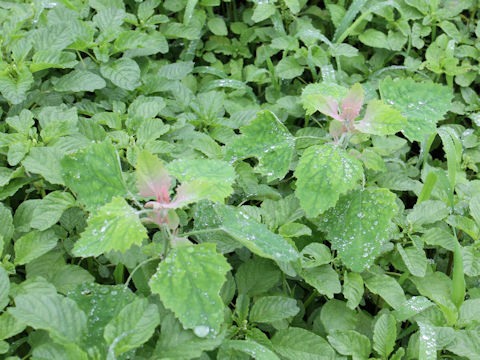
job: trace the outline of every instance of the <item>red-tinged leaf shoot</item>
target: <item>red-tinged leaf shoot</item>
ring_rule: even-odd
[[[154,197],[158,202],[165,203],[169,203],[170,201],[169,190],[171,186],[171,179],[161,160],[147,151],[142,151],[138,156],[136,170],[137,188],[141,197]]]
[[[341,105],[341,112],[340,116],[344,121],[348,122],[352,121],[359,116],[360,111],[363,105],[364,99],[364,94],[362,86],[358,83],[355,83],[350,89],[347,94],[343,99]]]

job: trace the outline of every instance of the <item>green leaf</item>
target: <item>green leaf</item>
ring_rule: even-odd
[[[226,160],[231,161],[252,157],[256,157],[259,161],[255,169],[259,173],[267,176],[269,181],[276,179],[282,179],[288,171],[294,150],[294,138],[287,129],[273,113],[269,111],[263,111],[258,113],[256,119],[252,120],[249,124],[240,128],[242,135],[236,138],[227,145],[227,149]]]
[[[75,301],[81,310],[88,315],[87,322],[87,330],[86,335],[83,341],[86,347],[91,348],[103,349],[107,347],[106,343],[103,336],[107,324],[118,315],[121,310],[128,304],[132,303],[136,298],[134,294],[127,288],[123,284],[115,286],[111,285],[102,285],[95,283],[88,284],[84,283],[68,293],[67,297]]]
[[[406,125],[406,120],[399,111],[385,104],[379,100],[373,100],[368,105],[364,116],[362,120],[354,123],[355,128],[364,133],[375,135],[391,135],[403,130]]]
[[[373,29],[368,29],[364,31],[359,35],[359,40],[364,44],[370,47],[372,47],[390,49],[389,43],[387,37],[383,32]]]
[[[35,208],[33,212],[33,217],[30,226],[35,229],[41,230],[45,230],[47,229],[59,221],[64,211],[69,208],[75,205],[75,199],[70,193],[58,191],[53,191],[43,198],[39,204]]]
[[[407,221],[412,225],[414,229],[420,228],[422,225],[434,223],[441,220],[445,218],[449,215],[449,210],[443,201],[437,200],[427,200],[420,203],[414,205],[414,207],[411,212],[407,216]]]
[[[276,9],[274,4],[270,3],[264,3],[258,2],[254,9],[254,11],[252,17],[251,16],[252,21],[256,22],[260,22],[267,19],[274,14]]]
[[[13,74],[4,73],[0,74],[0,91],[3,96],[12,104],[19,104],[26,99],[26,93],[30,88],[33,82],[33,77],[29,70],[24,68],[19,70],[18,70]]]
[[[166,307],[172,310],[186,329],[193,329],[204,336],[218,333],[223,319],[224,306],[219,293],[222,286],[226,279],[225,274],[230,270],[230,266],[224,257],[216,252],[214,244],[201,244],[197,245],[180,247],[172,250],[166,258],[160,264],[149,282],[152,292],[159,294],[162,301]]]
[[[228,30],[224,20],[220,17],[214,17],[210,19],[209,19],[207,23],[207,25],[210,31],[214,34],[218,36],[227,36],[228,34]]]
[[[353,360],[361,360],[368,359],[370,354],[371,350],[370,340],[365,336],[353,330],[341,331],[343,330],[338,330],[327,336],[329,342],[340,354],[352,356]]]
[[[157,74],[170,80],[180,80],[184,78],[193,71],[194,63],[190,61],[184,62],[179,61],[174,63],[164,65],[158,70]]]
[[[161,330],[160,335],[155,348],[155,356],[159,359],[192,359],[200,357],[203,351],[213,350],[221,344],[224,338],[221,334],[214,337],[199,338],[190,330],[185,330],[179,321],[175,319],[174,315],[170,313],[162,318]]]
[[[388,240],[390,221],[397,212],[397,207],[394,194],[385,189],[366,189],[352,192],[342,197],[334,208],[325,213],[322,226],[328,233],[328,238],[344,264],[353,271],[360,272],[369,267],[380,253],[382,245]]]
[[[290,327],[290,328],[277,331],[272,339],[272,344],[277,353],[289,360],[329,360],[335,358],[335,352],[327,342],[320,336],[310,331],[300,328]]]
[[[125,196],[126,190],[123,179],[118,156],[113,145],[105,142],[103,143],[96,143],[75,153],[68,155],[62,159],[61,164],[63,171],[63,177],[67,186],[71,188],[77,195],[80,202],[86,205],[87,209],[93,210],[101,206],[110,201],[115,196]]]
[[[403,261],[407,267],[410,273],[415,276],[421,277],[425,276],[427,269],[427,259],[424,251],[413,246],[408,247],[404,249],[400,243],[397,244],[397,249],[401,256]]]
[[[23,236],[15,241],[14,249],[15,251],[15,265],[23,265],[30,262],[51,250],[57,245],[58,237],[54,230],[50,229],[45,231],[32,231]]]
[[[5,311],[0,316],[0,340],[6,339],[11,337],[20,333],[25,329],[26,325],[25,323],[17,319],[9,312]]]
[[[252,340],[229,340],[222,345],[231,349],[237,350],[243,353],[250,355],[253,359],[258,360],[280,360],[277,355],[265,346],[258,343]]]
[[[155,329],[160,324],[160,319],[157,306],[149,303],[147,299],[136,299],[135,301],[125,306],[116,317],[109,322],[105,328],[104,336],[109,346],[109,355],[114,354],[113,358],[125,352],[136,348],[145,343],[153,334]]]
[[[180,159],[172,162],[167,165],[168,172],[183,184],[177,188],[177,201],[184,204],[205,199],[219,202],[223,202],[226,197],[230,195],[233,191],[232,185],[236,176],[235,171],[231,165],[223,161],[207,159]]]
[[[380,83],[380,90],[383,101],[401,112],[402,115],[407,119],[407,123],[404,132],[408,139],[412,141],[423,141],[426,136],[435,132],[436,124],[439,120],[442,120],[447,111],[451,109],[451,101],[453,97],[452,90],[445,86],[439,84],[415,82],[413,79],[401,79],[394,81],[389,77]]]
[[[36,294],[34,295],[20,295],[15,298],[15,308],[9,308],[9,312],[16,318],[30,326],[36,329],[40,329],[47,330],[53,339],[63,344],[79,343],[86,331],[86,323],[87,319],[85,313],[79,309],[76,303],[72,300],[59,295],[42,295]]]
[[[313,286],[320,294],[324,294],[329,298],[333,298],[334,294],[341,292],[341,286],[337,272],[329,265],[323,265],[318,267],[305,269],[301,274],[301,275],[307,283]]]
[[[393,313],[398,322],[402,322],[420,313],[424,310],[434,305],[434,304],[426,298],[422,296],[413,296],[398,307]]]
[[[4,267],[0,265],[0,310],[3,310],[8,304],[10,300],[9,297],[10,283],[8,275]]]
[[[21,114],[6,118],[6,122],[9,126],[13,128],[18,132],[25,135],[28,135],[31,128],[35,123],[32,112],[24,108],[20,113]]]
[[[267,297],[262,297],[256,300],[251,309],[249,318],[251,322],[271,323],[295,316],[300,310],[297,305],[297,301],[291,298],[280,296],[265,296]]]
[[[372,293],[377,294],[383,298],[392,308],[396,309],[400,307],[406,300],[404,292],[402,288],[397,281],[393,278],[385,274],[376,274],[366,279],[365,280],[365,285]]]
[[[312,268],[320,266],[326,264],[330,263],[332,260],[332,255],[329,248],[325,245],[320,243],[311,243],[304,247],[301,252],[301,257],[302,255],[301,262],[303,268]]]
[[[239,266],[235,275],[235,281],[240,295],[256,296],[269,291],[272,288],[280,281],[281,273],[271,260],[258,257],[255,257],[244,262]]]
[[[299,64],[295,57],[291,56],[287,56],[278,62],[275,68],[275,75],[282,79],[293,79],[302,75],[304,68],[303,66]]]
[[[135,90],[140,84],[140,69],[138,65],[134,60],[127,58],[122,58],[106,64],[102,64],[100,69],[102,76],[110,80],[114,84],[124,89],[129,90]]]
[[[374,327],[373,340],[373,349],[383,358],[387,358],[392,352],[394,348],[397,334],[395,318],[390,314],[382,314],[377,320]]]
[[[470,213],[471,215],[474,219],[477,225],[480,226],[480,194],[477,194],[471,198],[469,205]]]
[[[363,174],[361,162],[347,154],[345,150],[331,145],[310,146],[302,155],[295,171],[295,175],[297,179],[295,195],[300,199],[300,203],[308,217],[315,217],[324,212],[336,204],[340,195],[354,188],[357,182],[361,179]]]
[[[85,91],[92,92],[98,89],[103,89],[106,85],[105,80],[99,76],[89,71],[85,70],[75,70],[61,77],[54,87],[56,91],[67,92],[78,92]]]
[[[351,309],[355,309],[359,304],[362,299],[364,292],[364,283],[362,278],[360,274],[352,272],[344,274],[343,292],[344,296],[347,300],[347,306]]]
[[[358,314],[354,311],[348,308],[346,302],[336,299],[330,299],[322,306],[320,314],[320,318],[321,322],[327,333],[332,333],[337,330],[351,330],[356,328],[359,319]]]
[[[257,255],[279,261],[287,262],[295,260],[300,256],[294,247],[282,237],[268,230],[266,226],[255,221],[247,214],[240,209],[220,204],[211,204],[206,203],[201,208],[202,212],[195,217],[195,230],[200,230],[203,232],[221,232],[223,237],[226,235],[234,239]],[[196,235],[203,240],[209,241],[210,236]]]
[[[342,86],[329,82],[321,82],[323,83],[310,84],[306,86],[302,92],[302,103],[308,116],[318,111],[330,117],[335,117],[334,114],[338,114],[338,103],[347,95],[348,89]]]
[[[147,232],[145,228],[142,224],[136,211],[121,197],[114,197],[111,202],[101,207],[95,215],[89,219],[87,229],[80,235],[80,239],[76,242],[72,251],[77,256],[85,257],[92,256],[96,256],[114,250],[125,252],[134,244],[139,245],[147,238]]]
[[[437,360],[437,346],[436,333],[435,329],[432,325],[427,323],[419,322],[418,324],[420,329],[419,334],[420,332],[419,341],[419,355],[418,360]]]

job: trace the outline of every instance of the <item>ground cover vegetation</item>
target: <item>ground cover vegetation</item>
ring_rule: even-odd
[[[480,154],[479,43],[480,26],[477,0],[322,0],[145,0],[0,1],[0,260],[0,351],[2,358],[43,360],[184,359],[282,360],[361,359],[480,359]]]

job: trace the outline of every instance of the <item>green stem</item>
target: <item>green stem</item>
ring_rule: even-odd
[[[158,256],[143,261],[136,266],[130,273],[125,283],[124,288],[128,288],[128,286],[133,276],[137,270],[146,264],[152,261],[162,259]]]

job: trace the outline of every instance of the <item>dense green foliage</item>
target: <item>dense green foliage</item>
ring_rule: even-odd
[[[395,360],[480,359],[480,151],[479,44],[480,28],[476,0],[249,0],[16,0],[0,2],[0,357],[11,360],[90,360],[138,359],[263,360],[390,359]]]

